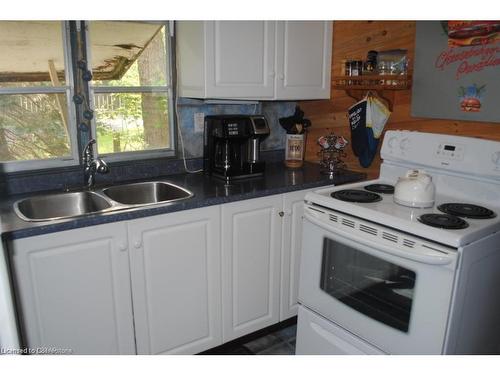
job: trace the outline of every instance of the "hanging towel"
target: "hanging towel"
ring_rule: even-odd
[[[375,139],[379,139],[381,135],[391,113],[382,101],[376,97],[371,94],[368,98],[369,107],[368,116],[369,120],[367,126],[372,128]]]
[[[358,158],[361,166],[365,168],[369,167],[376,155],[380,137],[390,114],[384,104],[378,99],[369,94],[363,99],[349,108],[349,120],[351,132],[351,141],[353,152]]]

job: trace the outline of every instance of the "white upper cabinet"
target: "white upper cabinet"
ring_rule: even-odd
[[[308,21],[281,21],[277,23],[276,42],[276,70],[277,74],[276,85],[276,99],[321,99],[330,97],[332,38],[332,22]]]
[[[326,99],[330,97],[332,21],[181,21],[176,23],[179,94],[184,97],[203,98],[270,100]]]
[[[257,21],[216,21],[207,23],[206,28],[207,35],[206,39],[207,79],[207,87],[211,90],[207,94],[217,97],[252,98],[273,98],[274,92],[275,26],[273,22]]]

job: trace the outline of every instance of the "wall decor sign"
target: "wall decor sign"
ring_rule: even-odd
[[[500,122],[500,21],[417,21],[416,26],[416,35],[415,54],[412,95],[412,116],[421,117],[477,121]]]

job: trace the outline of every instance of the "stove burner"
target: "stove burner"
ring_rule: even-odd
[[[331,197],[344,201],[350,202],[361,203],[368,203],[377,202],[383,199],[377,194],[373,193],[362,190],[350,189],[346,189],[331,193]]]
[[[366,186],[365,185],[364,189],[372,192],[386,194],[393,194],[394,192],[394,186],[386,184],[371,184]]]
[[[468,227],[468,223],[464,220],[456,216],[445,214],[423,214],[417,219],[422,223],[431,226],[439,228],[448,229],[463,229]]]
[[[447,203],[436,207],[441,211],[447,214],[468,218],[477,219],[487,219],[495,217],[495,213],[487,208],[480,206],[471,204],[459,203]]]

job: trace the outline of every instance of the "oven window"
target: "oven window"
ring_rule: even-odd
[[[416,277],[415,272],[334,241],[325,237],[323,245],[323,251],[321,281],[321,289],[341,302],[371,318],[404,332],[408,332]]]

